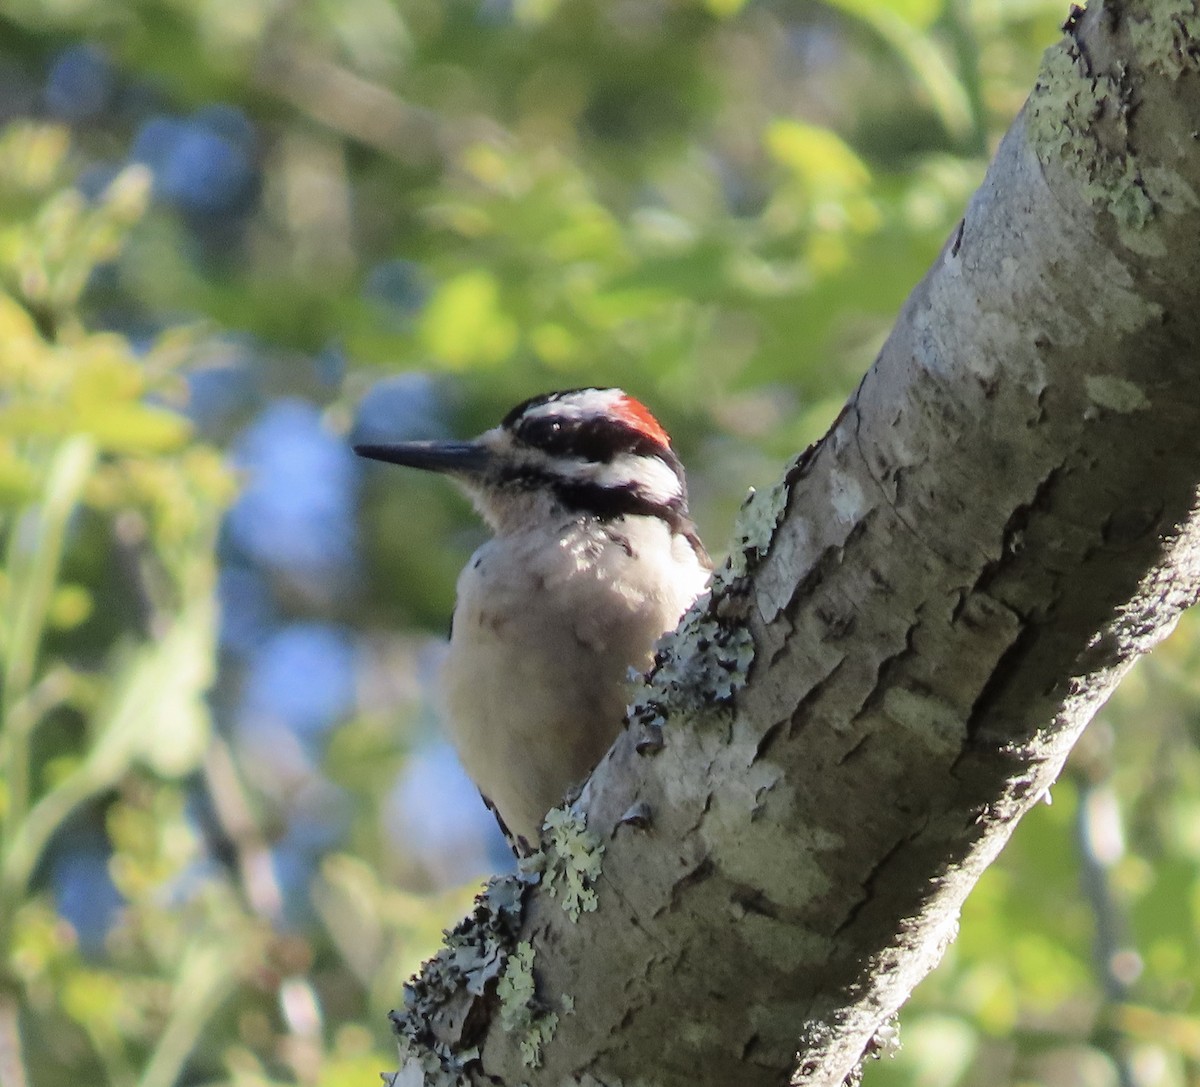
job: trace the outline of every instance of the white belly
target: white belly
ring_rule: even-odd
[[[657,637],[675,626],[683,611],[703,589],[708,576],[685,540],[671,540],[668,527],[656,518],[618,519],[609,525],[568,523],[562,535],[549,540],[542,533],[500,537],[480,547],[462,573],[444,677],[446,723],[466,769],[512,833],[535,845],[544,815],[572,785],[582,782],[606,751],[621,728],[628,693],[627,669],[648,669]]]

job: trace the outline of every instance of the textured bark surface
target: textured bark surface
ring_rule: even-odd
[[[705,607],[673,638],[644,706],[590,782],[577,807],[603,845],[595,912],[567,911],[546,884],[524,890],[505,939],[529,941],[539,1014],[558,1016],[537,1047],[498,1010],[508,999],[477,972],[474,996],[443,1000],[442,1014],[409,1037],[441,1038],[446,1055],[474,1045],[459,1069],[485,1083],[722,1084],[838,1084],[954,935],[960,903],[1022,815],[1052,783],[1076,737],[1134,659],[1161,638],[1200,587],[1195,501],[1200,472],[1200,63],[1200,22],[1191,2],[1109,2],[1084,14],[1048,56],[1040,83],[939,260],[910,298],[883,352],[832,428],[747,515],[747,546]],[[399,1082],[421,1082],[411,1046]]]

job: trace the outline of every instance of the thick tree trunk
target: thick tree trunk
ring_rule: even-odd
[[[960,903],[1022,815],[1051,785],[1075,739],[1133,660],[1163,637],[1200,588],[1195,505],[1200,465],[1200,15],[1183,0],[1108,0],[1073,21],[955,234],[907,304],[883,352],[826,437],[744,512],[742,545],[711,597],[671,640],[632,723],[553,834],[539,885],[498,884],[412,990],[397,1023],[402,1039],[401,1085],[466,1075],[483,1083],[719,1084],[840,1083],[954,935]]]

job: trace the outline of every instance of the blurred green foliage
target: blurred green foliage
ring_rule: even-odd
[[[79,319],[79,300],[94,266],[113,257],[146,205],[151,178],[138,166],[122,171],[91,203],[64,183],[69,134],[60,128],[15,125],[0,142],[0,198],[10,213],[0,231],[0,383],[0,447],[5,555],[0,591],[3,685],[0,697],[0,1010],[10,1037],[14,1005],[24,1004],[25,1051],[33,1077],[60,1065],[73,1033],[87,1039],[114,1079],[129,1079],[136,1052],[150,1051],[158,1062],[157,1082],[174,1082],[191,1040],[173,1053],[155,1038],[165,1026],[180,1034],[181,1008],[162,1018],[172,985],[186,985],[194,1002],[227,988],[237,969],[237,951],[216,911],[197,908],[196,929],[182,925],[161,900],[164,881],[178,877],[190,856],[181,829],[177,781],[201,764],[209,739],[204,696],[214,673],[214,548],[218,521],[233,486],[217,451],[193,439],[183,418],[167,406],[180,392],[176,370],[187,354],[181,337],[165,336],[139,355],[122,335],[88,330]],[[114,843],[113,878],[142,915],[128,947],[101,970],[81,961],[69,930],[35,889],[38,870],[52,839],[82,808],[115,791],[121,795],[107,807]],[[67,552],[80,536],[100,536],[127,561],[128,582],[120,587],[71,578]],[[178,978],[162,968],[169,959],[184,965]]]
[[[786,456],[820,435],[874,355],[900,304],[948,236],[1066,12],[1058,0],[365,0],[287,4],[272,0],[9,0],[0,22],[0,342],[0,655],[0,1070],[20,1025],[25,1073],[34,1087],[89,1080],[160,1087],[179,1082],[361,1084],[393,1064],[385,1013],[472,889],[440,895],[386,859],[377,814],[421,727],[411,701],[393,713],[366,698],[324,752],[325,770],[353,801],[349,832],[311,879],[312,923],[291,925],[265,868],[282,816],[212,719],[233,686],[216,675],[215,555],[221,517],[237,485],[220,448],[256,410],[249,402],[212,433],[198,434],[184,417],[186,372],[222,358],[231,332],[255,344],[264,398],[298,394],[320,405],[327,427],[345,433],[373,382],[395,370],[431,374],[447,427],[465,434],[489,425],[517,399],[554,386],[620,383],[652,404],[679,440],[702,530],[718,552],[747,485],[769,482]],[[1155,657],[1138,668],[1086,736],[1048,806],[1034,811],[968,903],[957,944],[904,1012],[900,1055],[867,1069],[876,1086],[1187,1084],[1200,1079],[1200,693],[1196,621],[1189,619]],[[428,480],[368,477],[361,526],[368,567],[329,598],[290,581],[273,587],[289,616],[333,615],[373,638],[445,624],[456,572],[479,534],[463,502]],[[217,102],[233,105],[254,127],[236,197],[218,210],[161,162],[141,166],[133,152],[158,118],[192,119]],[[107,870],[123,904],[97,952],[56,909],[48,868],[57,843],[98,822],[108,843]],[[85,41],[104,51],[112,70],[91,107],[60,125],[37,87],[61,51]],[[212,800],[222,839],[215,848],[191,809],[198,782]],[[347,374],[329,382],[313,361],[331,353],[350,359]],[[400,268],[398,289],[371,290],[375,270]]]

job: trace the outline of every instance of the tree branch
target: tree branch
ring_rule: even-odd
[[[1078,734],[1136,657],[1163,637],[1200,587],[1195,494],[1200,477],[1200,298],[1200,19],[1190,1],[1109,0],[1073,17],[956,233],[908,301],[884,350],[825,438],[743,513],[739,545],[713,591],[669,638],[629,727],[549,837],[540,884],[498,884],[407,994],[398,1082],[731,1084],[840,1083],[954,936],[961,902],[1026,810],[1051,786]]]

